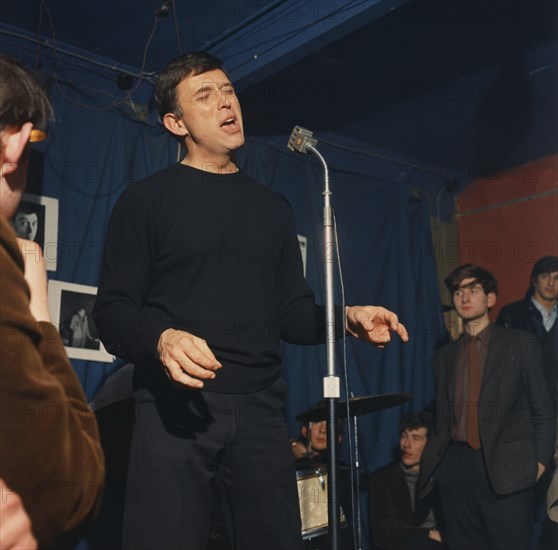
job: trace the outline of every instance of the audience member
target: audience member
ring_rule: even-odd
[[[31,521],[23,506],[22,500],[19,495],[15,493],[0,478],[0,550],[35,550],[38,548],[36,539],[33,535]]]
[[[544,377],[540,346],[524,331],[503,328],[490,323],[488,312],[496,303],[497,281],[491,273],[480,267],[467,264],[456,268],[446,279],[456,312],[463,322],[464,332],[458,340],[447,344],[439,350],[434,359],[434,374],[437,402],[437,429],[428,442],[422,457],[419,481],[420,496],[424,496],[432,487],[435,475],[443,508],[447,543],[451,549],[501,548],[523,550],[528,549],[533,515],[533,488],[547,467],[554,444],[554,421],[552,407]]]
[[[420,469],[420,461],[432,427],[431,414],[411,412],[402,418],[400,424],[400,458],[374,472],[369,480],[368,497],[369,525],[373,543],[378,550],[403,550],[412,549],[439,550],[443,548],[442,537],[439,527],[441,515],[436,493],[432,492],[426,499],[418,500],[416,488]]]
[[[546,256],[539,259],[533,266],[528,290],[524,299],[504,306],[499,313],[496,323],[504,327],[522,329],[534,335],[541,342],[545,377],[554,409],[555,416],[558,412],[557,406],[558,394],[558,333],[557,312],[558,290],[558,256]],[[535,490],[535,519],[533,528],[531,545],[532,549],[555,548],[555,541],[551,540],[553,529],[546,512],[546,496],[550,481],[551,471],[545,471]]]
[[[554,523],[554,541],[558,543],[558,420],[557,418],[556,427],[556,443],[554,455],[554,470],[547,494],[547,510],[548,516]]]
[[[317,529],[315,515],[316,505],[321,508],[323,512],[327,512],[327,488],[321,484],[322,476],[328,473],[329,467],[327,433],[327,420],[318,420],[313,422],[302,423],[300,427],[300,438],[291,442],[299,484],[299,495],[303,525],[308,524],[310,533],[305,537],[305,546],[307,550],[327,550],[329,546],[329,527],[322,530]],[[354,548],[354,541],[352,519],[352,499],[350,466],[340,461],[338,472],[338,501],[341,508],[342,525],[339,531],[338,545],[340,550],[350,550]],[[326,400],[319,400],[310,409],[326,409]],[[338,446],[342,440],[343,421],[339,419],[338,424]],[[306,506],[307,499],[305,499],[304,492],[310,497],[310,505]]]
[[[52,325],[46,298],[46,268],[40,247],[36,243],[26,242],[24,259],[21,253],[16,236],[8,221],[15,212],[24,189],[29,137],[34,126],[44,129],[51,112],[49,101],[29,73],[0,53],[0,136],[1,144],[0,205],[0,259],[1,263],[0,294],[0,326],[2,333],[2,360],[0,368],[0,476],[10,489],[18,493],[30,518],[34,537],[41,548],[67,548],[76,543],[95,515],[103,482],[104,470],[103,457],[94,415],[88,408],[82,388],[68,360],[56,328]]]
[[[550,395],[556,415],[557,411],[558,387],[558,323],[556,322],[558,306],[558,256],[546,256],[541,258],[534,264],[531,275],[529,288],[524,299],[507,305],[503,306],[498,316],[496,323],[504,327],[522,329],[536,336],[540,341],[542,346],[545,377],[550,391]]]

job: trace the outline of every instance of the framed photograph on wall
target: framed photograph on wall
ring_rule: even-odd
[[[46,261],[47,270],[52,271],[56,271],[57,263],[57,252],[58,248],[57,244],[58,232],[58,199],[43,196],[28,194],[23,194],[19,205],[14,215],[10,221],[10,224],[18,237],[30,240],[38,243],[42,250]]]
[[[101,342],[91,314],[97,291],[96,287],[59,281],[50,280],[48,286],[49,309],[54,323],[58,328],[61,337],[64,343],[69,358],[90,360],[104,362],[112,362],[115,358],[106,351]]]
[[[304,277],[306,277],[307,255],[307,236],[297,235],[303,264],[303,271]]]

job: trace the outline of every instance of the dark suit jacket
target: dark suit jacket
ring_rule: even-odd
[[[495,492],[503,496],[535,485],[538,461],[548,467],[554,444],[554,418],[548,390],[543,373],[540,345],[533,341],[532,336],[520,330],[513,330],[491,325],[491,333],[479,400],[479,425],[481,442],[489,479]],[[434,357],[434,376],[437,400],[437,431],[430,436],[422,457],[419,488],[422,497],[432,489],[433,476],[449,441],[451,428],[454,422],[456,356],[460,340],[445,345]]]
[[[428,529],[419,526],[425,521],[429,511],[433,506],[433,496],[417,502],[415,514],[413,511],[410,496],[405,477],[399,462],[394,462],[375,471],[370,478],[368,489],[368,499],[369,521],[373,541],[377,548],[389,550],[403,548],[412,538],[428,542]]]
[[[545,330],[542,316],[539,310],[534,306],[530,297],[523,300],[506,305],[501,310],[496,321],[497,324],[507,328],[514,328],[524,330],[536,336],[540,342],[542,347],[544,371],[548,386],[551,390],[550,397],[556,414],[558,410],[558,356],[553,344],[553,332],[558,329],[556,325],[548,332]]]

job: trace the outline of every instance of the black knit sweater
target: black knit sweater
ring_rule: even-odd
[[[274,382],[280,375],[280,338],[292,343],[313,344],[325,341],[324,307],[315,305],[311,291],[304,280],[299,248],[290,207],[283,198],[239,172],[231,174],[212,174],[177,164],[132,185],[123,192],[113,210],[108,230],[94,317],[102,339],[108,350],[127,361],[161,370],[156,348],[160,334],[167,328],[181,329],[204,338],[223,367],[214,380],[205,381],[205,390],[229,393],[255,392]]]

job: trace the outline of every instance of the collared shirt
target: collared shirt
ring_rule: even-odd
[[[558,303],[555,303],[553,307],[549,310],[532,297],[531,300],[536,309],[541,313],[544,327],[547,332],[551,330],[552,327],[556,321],[558,313]]]
[[[469,356],[468,347],[470,342],[473,338],[466,333],[463,333],[459,345],[456,358],[455,395],[455,400],[453,404],[454,418],[455,422],[451,432],[451,440],[467,442],[467,420],[470,407],[477,407],[477,403],[471,403],[468,396],[469,376]],[[480,376],[482,382],[488,349],[488,345],[492,334],[492,329],[490,324],[475,337],[478,356]]]

